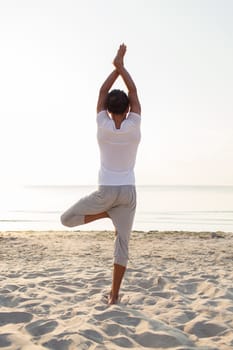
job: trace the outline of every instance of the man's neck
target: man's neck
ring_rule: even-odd
[[[126,113],[122,114],[113,114],[111,115],[116,127],[116,129],[120,129],[121,125],[121,124],[126,118]]]

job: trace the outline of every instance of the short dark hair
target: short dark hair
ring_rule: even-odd
[[[121,114],[125,113],[128,109],[129,105],[129,99],[127,95],[124,91],[116,89],[115,89],[108,93],[106,103],[107,110],[111,113],[117,114]]]

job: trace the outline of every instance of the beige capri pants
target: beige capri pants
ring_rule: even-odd
[[[81,225],[85,223],[84,221],[85,215],[92,215],[107,212],[112,221],[117,233],[114,245],[114,263],[119,265],[126,266],[128,259],[128,248],[129,240],[135,214],[136,206],[136,190],[134,185],[108,186],[104,186],[100,185],[98,190],[82,198],[64,213],[61,216],[61,221],[64,226],[73,227]]]

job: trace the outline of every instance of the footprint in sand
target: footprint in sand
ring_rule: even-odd
[[[103,325],[102,323],[102,328],[105,333],[109,336],[111,337],[116,336],[119,334],[122,335],[127,335],[127,331],[125,327],[123,327],[118,324],[114,323],[104,323]]]
[[[101,321],[110,320],[114,321],[117,325],[121,325],[132,326],[136,327],[140,322],[141,321],[140,318],[136,317],[129,316],[129,313],[121,311],[113,310],[111,311],[107,311],[100,314],[98,314],[94,315],[95,319]]]
[[[10,323],[14,324],[21,323],[26,323],[31,321],[33,317],[34,316],[30,313],[24,312],[0,312],[0,326],[2,326],[6,325]]]
[[[40,277],[46,277],[46,274],[44,273],[40,273],[38,272],[34,273],[28,272],[30,273],[27,273],[23,276],[25,280],[26,279],[34,279]]]
[[[124,348],[130,348],[134,347],[134,343],[126,337],[120,336],[122,337],[114,338],[113,337],[112,342],[116,344],[116,345],[121,347]]]
[[[8,307],[13,308],[20,306],[24,303],[31,300],[30,298],[19,297],[15,297],[8,294],[6,295],[0,296],[0,305]]]
[[[99,314],[95,314],[94,316],[96,320],[102,321],[110,319],[112,320],[117,317],[121,317],[123,318],[128,316],[128,313],[123,311],[111,310],[113,311],[107,311]]]
[[[25,327],[26,329],[31,335],[36,336],[40,336],[44,334],[52,332],[58,325],[58,322],[53,320],[39,320],[29,324]]]
[[[64,339],[59,340],[55,339],[52,339],[47,342],[42,344],[44,345],[43,346],[47,347],[45,348],[60,350],[68,350],[70,346],[70,344],[73,342],[70,340],[62,340]]]
[[[173,313],[173,314],[170,318],[170,323],[180,328],[178,329],[183,329],[183,325],[184,325],[189,322],[196,317],[196,313],[194,312],[181,310],[177,310],[177,311]]]
[[[0,337],[0,346],[1,348],[5,347],[9,347],[12,343],[9,341],[8,336],[11,335],[7,333],[5,334],[1,334]]]
[[[162,298],[167,299],[171,298],[174,294],[173,292],[159,291],[152,291],[151,294],[151,296],[155,297],[159,297]]]
[[[80,330],[79,333],[82,336],[97,343],[102,343],[103,341],[103,337],[101,333],[96,331],[92,329],[82,329],[84,330]]]
[[[199,338],[204,338],[213,337],[226,330],[228,328],[223,325],[217,324],[219,323],[201,321],[193,320],[185,325],[184,330],[187,333],[196,335]]]
[[[64,286],[59,286],[55,288],[55,291],[61,293],[61,294],[66,293],[70,293],[72,294],[76,292],[76,291],[75,289]]]
[[[142,346],[144,347],[151,348],[162,348],[160,349],[167,348],[173,348],[177,346],[185,345],[188,346],[192,346],[193,344],[185,337],[180,334],[176,336],[165,333],[159,332],[161,333],[145,332],[144,333],[138,334],[133,336],[134,340]]]
[[[54,274],[59,273],[59,275],[61,271],[63,274],[62,269],[63,268],[51,267],[53,268],[49,268],[45,270],[46,276],[49,272],[49,274]]]
[[[1,293],[10,293],[18,289],[19,287],[15,285],[11,284],[8,284],[4,286],[2,290],[1,288]]]

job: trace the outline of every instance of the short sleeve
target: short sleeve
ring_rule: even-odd
[[[141,122],[141,116],[139,114],[132,112],[131,111],[128,115],[127,120],[128,121],[132,124],[136,126],[139,126]]]
[[[107,122],[108,123],[110,119],[106,110],[102,110],[104,111],[100,111],[97,115],[97,125],[100,127],[104,126],[104,124],[105,126]]]

